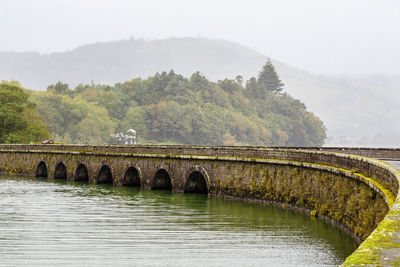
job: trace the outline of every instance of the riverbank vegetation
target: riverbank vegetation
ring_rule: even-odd
[[[137,130],[138,142],[150,142],[222,145],[238,145],[242,144],[263,145],[280,145],[307,146],[322,145],[326,136],[324,125],[321,120],[312,113],[307,111],[304,104],[283,92],[283,85],[272,63],[268,61],[263,67],[258,76],[245,81],[240,75],[233,79],[228,79],[212,82],[199,72],[193,73],[189,79],[172,71],[159,73],[144,79],[138,78],[111,86],[94,84],[81,84],[72,89],[67,84],[60,82],[50,85],[45,92],[31,92],[31,98],[40,114],[44,117],[55,140],[70,143],[89,143],[94,144],[115,143],[115,133],[125,132],[131,128]]]
[[[38,141],[49,138],[49,134],[47,130],[46,122],[38,112],[34,103],[29,100],[29,95],[27,91],[20,87],[19,83],[15,82],[6,83],[5,81],[0,84],[0,143],[28,143],[32,141]]]

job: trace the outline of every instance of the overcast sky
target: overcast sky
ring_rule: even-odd
[[[251,47],[273,58],[309,72],[322,74],[341,73],[361,74],[382,73],[400,75],[400,0],[247,0],[243,1],[227,0],[143,0],[139,1],[133,0],[0,0],[0,51],[37,51],[42,53],[69,50],[81,45],[101,41],[126,39],[130,37],[150,39],[160,39],[172,37],[201,37],[231,40]]]

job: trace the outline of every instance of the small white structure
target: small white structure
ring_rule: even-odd
[[[136,130],[132,129],[130,129],[125,132],[125,133],[122,132],[115,134],[115,137],[119,144],[125,144],[129,145],[136,144]]]
[[[126,140],[125,144],[136,144],[136,130],[132,129],[129,129],[127,132],[126,137],[125,135],[125,140]]]

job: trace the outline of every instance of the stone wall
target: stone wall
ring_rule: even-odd
[[[243,153],[249,156],[261,156],[266,150],[275,149],[282,149],[330,152],[357,155],[371,158],[391,160],[400,160],[400,148],[369,148],[347,147],[272,147],[246,146],[204,146],[182,145],[136,145],[132,146],[128,145],[103,145],[99,146],[87,145],[64,145],[60,144],[48,145],[14,145],[0,144],[0,150],[5,149],[29,150],[31,149],[40,150],[61,151],[65,150],[84,151],[96,152],[95,151],[104,152],[137,153],[159,153],[163,154],[167,152],[173,154],[223,156],[245,155]]]

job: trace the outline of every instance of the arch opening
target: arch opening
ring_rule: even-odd
[[[45,163],[46,162],[41,161],[38,166],[36,170],[35,177],[47,178],[48,176],[47,167]]]
[[[140,187],[141,183],[138,170],[134,167],[129,167],[126,172],[124,176],[124,180],[123,185],[128,186]]]
[[[151,189],[154,190],[172,190],[171,180],[169,175],[167,171],[164,169],[159,169],[155,174],[153,179]]]
[[[109,166],[105,165],[103,165],[100,170],[97,179],[97,184],[113,184],[113,179],[111,170]]]
[[[191,193],[204,194],[208,194],[208,190],[205,178],[202,173],[198,172],[200,171],[196,171],[191,173],[187,179],[185,184],[184,193]]]
[[[54,175],[54,179],[67,179],[67,171],[65,165],[61,162],[59,163],[58,163],[55,169]]]
[[[89,180],[88,170],[84,164],[79,164],[76,170],[75,175],[74,181],[79,181],[88,182]]]

